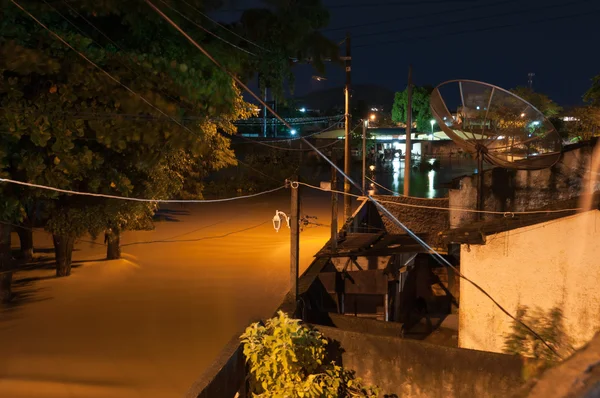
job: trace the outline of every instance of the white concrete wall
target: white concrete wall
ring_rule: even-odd
[[[461,246],[461,272],[478,284],[511,313],[515,314],[518,306],[524,305],[532,309],[538,307],[545,311],[559,305],[563,310],[566,331],[576,348],[588,342],[600,328],[600,211],[594,210],[567,217],[490,236],[485,245]],[[459,347],[489,351],[502,352],[506,335],[510,333],[511,319],[503,313],[486,297],[466,281],[461,281],[460,288],[459,333]]]

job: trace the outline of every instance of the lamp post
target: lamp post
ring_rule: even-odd
[[[431,128],[431,135],[430,139],[433,140],[433,136],[434,132],[433,127],[435,123],[435,120],[433,119],[430,120]]]
[[[366,136],[369,120],[364,120],[363,126],[362,139],[362,189],[363,193],[365,193],[366,187]],[[375,115],[370,115],[373,116]]]

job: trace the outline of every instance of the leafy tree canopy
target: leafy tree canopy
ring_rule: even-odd
[[[329,19],[329,13],[320,0],[264,0],[265,7],[246,10],[242,15],[240,21],[240,31],[244,36],[261,46],[264,50],[248,47],[258,51],[259,57],[250,57],[248,67],[253,71],[258,71],[261,88],[270,87],[277,98],[282,98],[286,87],[293,91],[294,79],[292,68],[297,63],[310,62],[321,75],[325,70],[325,60],[339,61],[339,46],[325,37],[319,30],[327,26]]]
[[[433,119],[430,108],[430,96],[433,88],[429,86],[414,86],[412,93],[412,122],[416,124],[417,131],[422,132],[427,132],[431,129],[430,120]],[[408,92],[406,88],[404,91],[396,93],[392,110],[392,121],[399,123],[406,123],[408,102]]]
[[[209,172],[236,163],[228,140],[218,132],[235,133],[234,121],[250,115],[251,111],[228,76],[219,70],[175,31],[156,16],[143,3],[108,1],[97,3],[78,1],[63,3],[61,9],[34,1],[21,1],[24,7],[83,54],[163,111],[168,117],[157,111],[78,56],[12,4],[2,0],[3,17],[0,23],[0,168],[3,176],[64,189],[116,195],[162,198],[176,196],[184,189],[198,198],[202,184],[186,182],[186,175],[200,178]],[[27,200],[47,199],[50,219],[46,227],[54,233],[79,235],[86,231],[97,231],[109,225],[119,228],[146,225],[153,205],[125,204],[114,207],[114,201],[76,197],[3,185],[1,208],[3,219],[19,219],[23,212],[20,204]],[[242,67],[239,58],[232,56],[221,61],[234,72]],[[111,40],[91,27],[87,21],[100,28]],[[219,48],[220,44],[210,40],[208,45]],[[194,1],[199,8],[202,2]],[[177,120],[184,128],[169,118]]]
[[[553,117],[559,114],[562,110],[562,108],[547,96],[541,93],[536,92],[529,88],[520,86],[510,90],[514,94],[527,101],[541,112],[547,117]]]

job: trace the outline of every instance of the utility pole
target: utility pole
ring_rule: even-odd
[[[294,181],[290,182],[291,194],[291,212],[290,216],[291,242],[290,246],[291,250],[290,255],[290,289],[294,295],[294,302],[296,303],[298,299],[298,289],[299,267],[299,239],[300,217],[300,211],[299,192],[300,188],[297,177]]]
[[[409,196],[410,192],[410,182],[411,160],[411,138],[412,116],[412,65],[410,65],[408,75],[407,98],[406,128],[406,142],[405,159],[404,182],[404,196]]]
[[[366,136],[368,123],[368,119],[364,120],[363,124],[362,139],[362,190],[364,194],[366,191]]]
[[[346,81],[344,93],[345,97],[345,158],[344,171],[346,175],[350,176],[351,163],[350,130],[350,96],[351,74],[351,41],[350,34],[346,33],[346,54],[345,61]],[[349,181],[344,178],[344,191],[347,195],[344,195],[344,223],[352,216],[352,209],[351,198],[349,195],[351,188]]]
[[[531,72],[529,73],[528,74],[528,84],[530,89],[533,90],[533,78],[535,75],[536,74]]]
[[[336,192],[337,188],[337,172],[335,168],[331,166],[331,187],[332,193],[331,234],[331,246],[330,248],[332,253],[337,250],[338,228],[337,221],[338,223],[338,196]],[[331,158],[332,162],[336,163],[336,158],[335,149],[332,149],[332,153]]]
[[[264,107],[263,112],[263,137],[267,137],[267,107]],[[266,86],[264,89],[264,102],[267,103],[267,100],[268,94]]]

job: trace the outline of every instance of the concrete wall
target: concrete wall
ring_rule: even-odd
[[[600,211],[594,210],[547,222],[488,236],[486,245],[476,246],[461,245],[461,272],[467,277],[475,281],[511,313],[515,314],[518,306],[527,306],[532,309],[538,307],[545,311],[557,306],[563,310],[566,333],[576,348],[589,341],[600,327]],[[506,334],[510,332],[511,320],[488,299],[468,282],[463,281],[460,286],[459,347],[498,352],[502,352]]]
[[[484,171],[484,210],[505,212],[506,211],[522,211],[536,209],[550,205],[555,202],[570,199],[581,195],[582,188],[589,178],[589,174],[585,171],[589,166],[589,161],[592,147],[585,146],[565,152],[559,162],[551,168],[539,170],[507,170],[499,168]],[[475,176],[466,176],[459,181],[458,188],[449,191],[449,201],[450,207],[475,209],[477,200],[477,180]],[[453,210],[450,214],[450,224],[453,229],[475,220],[475,213],[469,213]],[[499,216],[493,215],[484,215],[485,220]],[[596,184],[595,190],[600,189],[600,184]]]
[[[519,357],[433,345],[417,341],[348,331],[327,327],[316,327],[327,337],[333,340],[329,347],[334,347],[338,342],[341,347],[341,363],[345,368],[353,370],[366,383],[379,386],[382,394],[396,394],[400,397],[407,398],[498,397],[505,397],[522,384],[521,377],[522,364]]]

